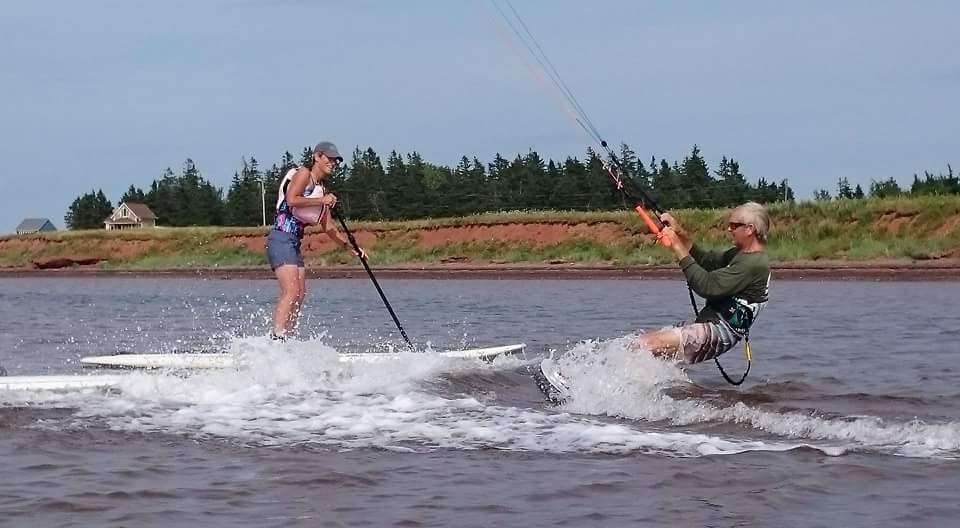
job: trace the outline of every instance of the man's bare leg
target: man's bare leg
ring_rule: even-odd
[[[630,346],[635,350],[641,350],[649,352],[655,357],[660,359],[675,360],[681,356],[681,347],[682,345],[680,328],[670,328],[643,334]]]

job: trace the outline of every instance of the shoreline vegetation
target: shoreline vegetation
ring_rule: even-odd
[[[566,278],[621,277],[681,278],[671,253],[655,245],[645,226],[633,212],[514,211],[435,219],[375,222],[347,222],[360,244],[370,251],[370,266],[383,277],[487,278],[494,277]],[[773,227],[768,248],[776,277],[960,279],[960,196],[911,197],[775,203],[770,205]],[[270,277],[263,248],[266,227],[162,227],[126,231],[86,230],[0,237],[0,276],[60,276],[64,275]],[[365,277],[353,254],[333,245],[325,236],[308,228],[304,241],[304,254],[311,277]],[[729,247],[723,226],[727,209],[680,209],[674,213],[704,247]]]

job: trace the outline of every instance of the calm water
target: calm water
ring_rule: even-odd
[[[276,286],[270,281],[171,279],[63,279],[0,279],[0,361],[12,375],[77,373],[79,357],[96,354],[219,350],[244,354],[252,368],[192,375],[133,373],[117,389],[56,392],[0,392],[0,526],[659,526],[951,526],[960,512],[960,404],[958,283],[773,282],[773,300],[752,332],[756,359],[749,381],[739,389],[726,386],[711,362],[684,371],[626,350],[624,337],[641,329],[672,324],[691,313],[683,283],[672,281],[382,281],[411,339],[436,350],[526,342],[527,356],[487,363],[442,362],[425,356],[389,365],[343,366],[335,352],[385,350],[398,342],[398,334],[369,281],[312,281],[299,341],[277,346],[263,339]],[[559,356],[574,385],[574,399],[561,409],[544,404],[525,367],[551,352]],[[740,348],[723,357],[724,366],[738,374],[744,365]]]

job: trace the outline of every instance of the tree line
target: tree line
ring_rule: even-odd
[[[832,195],[827,189],[819,189],[814,192],[814,200],[851,199],[856,199],[868,197],[887,198],[906,194],[915,196],[926,195],[960,195],[960,177],[954,174],[951,164],[947,164],[947,172],[935,174],[925,170],[922,179],[918,174],[914,174],[912,183],[908,190],[901,187],[899,183],[892,177],[880,181],[872,180],[866,194],[860,185],[851,186],[848,178],[840,177],[837,183],[836,194]]]
[[[489,163],[463,156],[454,167],[427,162],[418,152],[403,154],[393,151],[384,159],[371,148],[355,148],[350,159],[331,176],[329,186],[338,195],[344,216],[356,220],[394,220],[465,215],[504,210],[615,210],[630,206],[613,186],[597,153],[589,150],[583,158],[569,157],[562,161],[546,160],[533,150],[509,160],[498,154]],[[188,158],[178,175],[169,167],[144,190],[132,184],[117,202],[145,203],[156,213],[158,226],[254,226],[273,222],[279,182],[290,168],[312,164],[312,148],[304,147],[298,157],[288,152],[266,169],[255,158],[245,159],[225,192],[203,177],[193,161]],[[749,200],[765,203],[795,200],[794,192],[785,181],[775,182],[760,178],[754,184],[747,180],[735,159],[723,157],[715,170],[710,169],[696,145],[682,161],[642,160],[626,145],[621,145],[618,156],[629,184],[642,187],[666,208],[705,207],[727,207]],[[81,196],[74,200],[64,218],[69,229],[102,228],[113,207],[101,189]],[[902,192],[893,179],[870,186],[871,195]],[[854,197],[855,189],[838,188],[838,198]],[[937,179],[937,189],[956,188],[955,177],[953,187]],[[265,216],[262,209],[261,188],[265,195]]]

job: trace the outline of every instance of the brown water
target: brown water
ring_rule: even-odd
[[[0,279],[0,361],[12,376],[79,372],[78,357],[104,353],[228,350],[248,357],[251,368],[183,375],[134,373],[115,390],[0,392],[0,526],[608,526],[672,524],[686,526],[945,526],[960,513],[955,494],[960,484],[960,392],[956,367],[960,334],[953,310],[959,283],[773,282],[773,300],[753,330],[756,360],[749,380],[740,390],[726,386],[711,363],[681,371],[627,351],[621,338],[637,329],[671,324],[689,314],[684,286],[671,281],[383,281],[384,288],[413,340],[440,349],[527,342],[527,356],[488,363],[445,362],[420,356],[399,364],[347,367],[335,360],[336,351],[382,350],[397,342],[396,331],[369,282],[314,280],[301,331],[306,340],[279,347],[262,338],[275,286],[269,281],[166,279]],[[560,409],[545,404],[525,368],[550,351],[563,355],[575,384],[575,399]],[[722,358],[727,369],[738,373],[744,363],[738,350]]]

